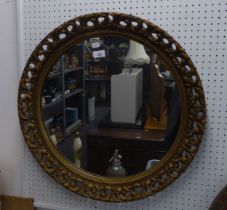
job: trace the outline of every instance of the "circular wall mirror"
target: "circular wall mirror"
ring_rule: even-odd
[[[65,187],[84,196],[104,201],[120,202],[134,200],[151,195],[165,188],[183,173],[194,157],[202,138],[205,121],[205,103],[202,85],[195,68],[189,57],[177,42],[169,35],[160,28],[149,22],[140,18],[123,14],[111,13],[94,13],[70,20],[57,28],[43,39],[33,52],[27,63],[22,76],[19,89],[18,102],[20,122],[25,139],[34,156],[47,173]]]
[[[169,66],[151,49],[131,39],[121,37],[106,35],[107,36],[91,37],[69,47],[56,60],[47,73],[42,90],[42,116],[46,131],[52,142],[63,156],[72,163],[84,170],[99,175],[120,177],[130,176],[151,168],[161,160],[168,151],[175,139],[179,129],[181,110],[179,91]]]

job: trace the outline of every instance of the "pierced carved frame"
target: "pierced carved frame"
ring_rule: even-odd
[[[39,44],[32,53],[24,69],[19,86],[18,97],[18,108],[20,123],[25,140],[34,157],[45,171],[58,183],[66,188],[83,196],[102,201],[117,202],[124,202],[143,198],[154,194],[162,190],[178,178],[187,168],[196,154],[202,139],[205,123],[205,101],[203,89],[201,81],[194,65],[189,57],[182,47],[172,37],[159,27],[148,21],[134,16],[118,13],[94,13],[74,18],[61,25],[48,34]],[[178,133],[174,143],[159,164],[150,169],[138,174],[124,178],[111,178],[98,176],[82,170],[74,166],[63,158],[53,145],[48,136],[43,124],[41,109],[41,90],[47,74],[50,68],[60,55],[69,47],[87,38],[100,35],[111,35],[122,36],[133,39],[151,48],[160,56],[170,69],[176,81],[180,93],[181,101],[181,121]]]

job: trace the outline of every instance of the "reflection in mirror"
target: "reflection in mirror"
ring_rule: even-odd
[[[134,175],[152,167],[160,161],[167,152],[175,139],[178,130],[180,118],[180,99],[175,81],[168,67],[157,54],[150,49],[134,41],[119,37],[109,36],[91,38],[69,48],[61,55],[48,72],[42,91],[42,106],[43,120],[50,139],[62,155],[76,166],[95,174],[103,176],[120,177]]]

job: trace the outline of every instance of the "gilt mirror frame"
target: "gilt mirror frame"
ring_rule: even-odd
[[[122,202],[140,199],[154,194],[162,190],[178,178],[187,168],[195,156],[201,142],[204,130],[205,122],[205,101],[203,89],[201,81],[194,65],[189,57],[180,44],[175,41],[173,37],[157,26],[150,22],[135,16],[118,13],[94,13],[74,18],[66,22],[55,29],[46,36],[38,45],[32,53],[28,60],[22,75],[19,87],[18,100],[19,119],[25,140],[34,157],[45,171],[58,183],[66,188],[83,196],[97,200],[113,202]],[[168,66],[174,77],[178,88],[181,100],[181,116],[179,129],[175,140],[170,149],[157,165],[145,171],[138,174],[123,178],[115,178],[99,176],[85,171],[74,166],[69,162],[64,159],[51,142],[43,123],[41,108],[41,93],[45,78],[50,68],[61,54],[69,47],[89,37],[95,37],[102,35],[108,35],[126,37],[137,41],[154,50]]]

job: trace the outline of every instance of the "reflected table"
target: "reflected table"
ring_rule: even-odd
[[[110,164],[109,160],[110,160],[116,148],[122,156],[121,163],[126,168],[128,175],[132,175],[144,171],[146,167],[148,161],[154,159],[160,159],[164,156],[167,151],[167,148],[165,140],[165,131],[155,131],[139,129],[110,128],[95,128],[90,130],[87,136],[87,143],[86,141],[87,149],[87,170],[90,172],[101,175],[105,175],[106,169]]]

